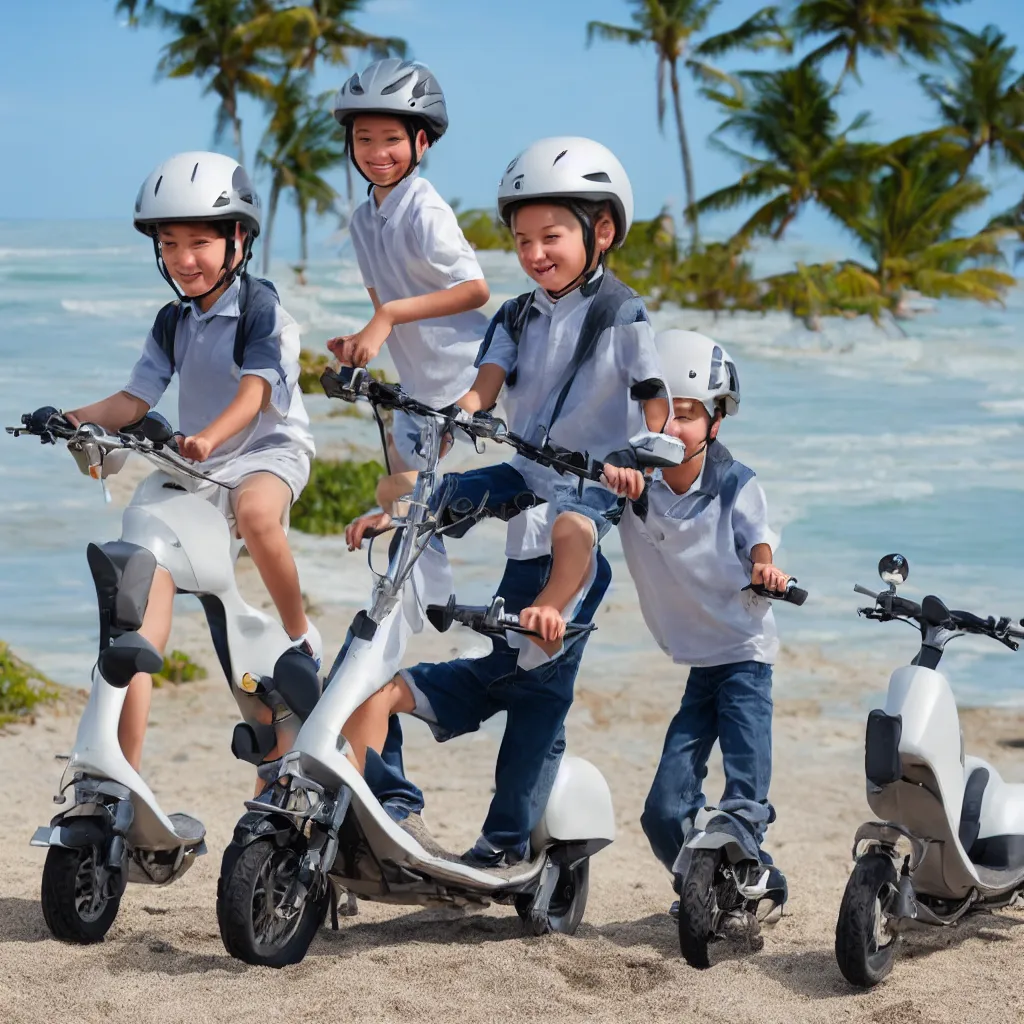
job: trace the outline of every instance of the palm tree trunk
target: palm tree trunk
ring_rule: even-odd
[[[280,190],[278,178],[275,174],[272,180],[271,189],[268,204],[266,220],[263,236],[262,268],[264,276],[269,276],[269,272],[271,253],[271,236],[279,198]]]
[[[238,162],[244,167],[245,166],[244,153],[242,138],[242,122],[236,115],[232,115],[232,122],[234,139]]]
[[[307,204],[300,200],[298,205],[299,207],[300,231],[300,259],[302,267],[305,268],[308,262],[308,235]]]
[[[675,117],[680,145],[687,204],[685,215],[691,226],[691,249],[696,251],[699,241],[697,215],[693,207],[696,200],[691,157],[685,129],[681,98],[676,63],[673,59],[670,63],[670,77]]]

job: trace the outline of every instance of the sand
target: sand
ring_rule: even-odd
[[[587,652],[568,724],[570,750],[595,762],[611,783],[619,832],[615,842],[592,860],[590,901],[576,936],[525,937],[512,907],[465,911],[359,904],[359,913],[319,932],[303,964],[279,971],[246,966],[225,954],[214,914],[219,859],[252,786],[252,768],[233,760],[227,745],[237,715],[197,611],[177,615],[172,641],[209,667],[210,679],[156,691],[142,769],[166,811],[188,810],[206,822],[209,851],[180,882],[165,888],[130,886],[106,942],[88,948],[60,944],[49,937],[38,902],[44,852],[27,845],[32,832],[55,812],[50,799],[62,768],[53,755],[69,750],[82,703],[79,695],[0,736],[3,873],[0,879],[0,1023],[91,1022],[434,1021],[635,1021],[874,1022],[886,1024],[1017,1020],[1024,1016],[1024,910],[972,915],[954,930],[925,930],[909,936],[891,977],[870,993],[852,990],[838,972],[833,953],[835,919],[849,870],[852,833],[869,815],[863,783],[863,698],[884,688],[888,666],[866,662],[853,668],[831,664],[815,650],[784,648],[775,679],[814,678],[814,696],[776,696],[772,798],[779,812],[767,845],[790,879],[788,914],[766,933],[763,951],[716,944],[710,971],[695,971],[682,962],[668,906],[673,896],[667,875],[650,852],[638,818],[684,678],[649,642],[629,591],[620,581],[600,613],[598,636],[627,639]],[[488,730],[441,746],[416,722],[407,729],[407,770],[427,792],[427,818],[438,838],[457,851],[473,842],[489,799],[497,734]],[[968,749],[994,760],[1008,780],[1024,781],[1024,716],[1000,709],[963,712]],[[349,555],[333,600],[315,599],[328,650],[335,650],[365,591],[366,574]],[[409,657],[442,658],[480,644],[480,637],[454,632],[418,636]],[[250,562],[238,569],[243,590],[254,604],[267,601]],[[714,799],[722,788],[716,750],[706,791]],[[325,570],[300,549],[303,580]]]

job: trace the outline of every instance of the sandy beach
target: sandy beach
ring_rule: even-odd
[[[0,1023],[284,1021],[646,1021],[869,1022],[899,1024],[1018,1020],[1024,1013],[1020,965],[1024,950],[1024,910],[974,915],[953,932],[922,931],[909,937],[890,979],[868,994],[852,990],[839,975],[832,948],[836,914],[850,867],[850,843],[857,824],[870,817],[863,785],[863,697],[884,690],[887,667],[867,660],[852,667],[830,663],[813,649],[784,647],[775,678],[814,678],[814,697],[776,697],[772,798],[779,812],[767,845],[790,879],[788,914],[766,934],[762,952],[716,944],[710,971],[698,972],[684,965],[667,909],[673,894],[666,874],[650,852],[638,818],[684,678],[649,642],[627,580],[619,580],[597,619],[602,635],[629,639],[585,656],[569,721],[569,748],[600,766],[612,788],[619,833],[615,842],[592,861],[590,897],[584,921],[575,937],[524,938],[517,915],[507,906],[469,912],[359,904],[358,914],[320,932],[303,964],[280,971],[247,967],[226,955],[216,927],[215,892],[220,856],[252,785],[252,768],[232,759],[227,744],[237,715],[197,609],[177,616],[171,641],[209,668],[208,680],[156,690],[142,769],[166,811],[187,810],[206,822],[209,851],[181,882],[164,889],[130,886],[106,942],[90,947],[65,946],[49,937],[38,902],[44,852],[27,845],[34,828],[49,819],[60,766],[53,758],[71,747],[82,698],[79,694],[0,737],[0,769],[9,781],[0,798],[6,828],[1,841],[5,868],[0,885]],[[407,727],[407,770],[427,791],[427,819],[438,838],[457,851],[473,842],[489,799],[497,734],[489,730],[439,746],[418,722]],[[968,749],[994,760],[1008,780],[1024,781],[1024,714],[993,709],[963,712]],[[344,582],[337,603],[316,602],[327,651],[335,650],[366,591],[365,563],[353,556],[336,570]],[[479,636],[454,631],[417,636],[408,658],[442,659],[480,644]],[[269,603],[249,560],[238,563],[242,589],[253,603]],[[706,792],[713,800],[721,790],[716,750]],[[303,578],[317,570],[298,546]],[[121,501],[131,477],[118,483]]]

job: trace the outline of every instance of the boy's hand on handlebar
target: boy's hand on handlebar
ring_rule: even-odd
[[[602,475],[602,480],[620,496],[625,496],[634,501],[638,499],[643,492],[645,482],[643,474],[638,470],[630,468],[613,466],[606,463]]]
[[[375,536],[386,531],[391,526],[392,518],[388,513],[381,512],[368,514],[353,520],[345,529],[345,540],[349,550],[354,551],[361,547],[364,539]]]
[[[752,568],[751,579],[751,585],[764,585],[767,589],[780,593],[784,593],[790,577],[772,563],[755,563]]]
[[[519,614],[520,625],[539,634],[541,639],[549,643],[561,640],[565,633],[566,623],[559,611],[552,606],[531,606],[522,610]]]
[[[198,462],[203,462],[209,457],[214,448],[213,442],[200,434],[183,438],[180,442],[180,452],[186,458]]]
[[[365,366],[378,355],[392,330],[392,324],[387,315],[378,310],[364,328],[355,334],[331,339],[327,343],[327,347],[343,365]]]

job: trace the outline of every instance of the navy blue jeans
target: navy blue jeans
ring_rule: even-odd
[[[702,785],[707,773],[707,764],[714,741],[719,740],[726,782],[722,801],[716,806],[746,819],[754,829],[759,845],[776,813],[767,799],[771,775],[772,666],[758,662],[749,661],[708,668],[691,668],[679,710],[669,725],[661,758],[640,822],[655,855],[670,871],[680,851],[686,831],[705,802]]]
[[[572,700],[574,683],[587,639],[586,634],[570,642],[561,656],[529,672],[517,668],[518,653],[501,638],[494,638],[492,652],[481,658],[456,660],[436,665],[420,664],[406,671],[411,682],[427,697],[436,720],[431,726],[440,741],[478,729],[482,723],[501,710],[508,714],[495,772],[495,793],[481,833],[497,847],[521,854],[547,803],[565,745],[564,721]],[[423,807],[423,794],[404,774],[401,751],[402,735],[398,717],[393,716],[381,756],[368,751],[366,782],[393,817],[399,820]],[[497,466],[446,477],[442,484],[456,489],[448,495],[456,510],[474,507],[487,495],[487,506],[507,509],[523,492],[523,478],[509,466]],[[550,576],[550,556],[521,560],[509,560],[496,593],[504,598],[507,612],[518,612],[534,602]],[[611,568],[598,549],[596,577],[572,621],[590,623],[611,580]]]

